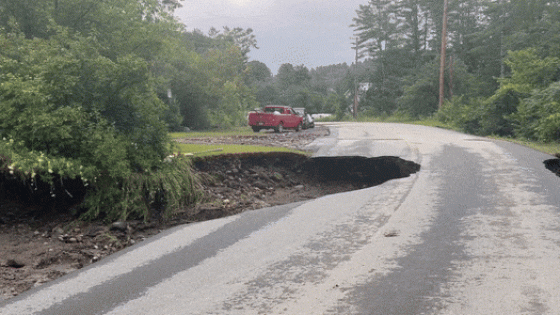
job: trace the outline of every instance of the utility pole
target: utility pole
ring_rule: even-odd
[[[354,94],[353,113],[353,119],[357,119],[358,98],[358,92],[357,73],[358,51],[358,48],[357,39],[356,42],[356,51],[354,69]]]
[[[446,58],[447,36],[448,4],[448,0],[444,0],[444,9],[443,16],[442,33],[441,50],[440,59],[441,57],[440,66],[439,89],[439,101],[438,108],[441,109],[443,105],[444,99],[444,84],[445,84],[444,80],[445,72]]]

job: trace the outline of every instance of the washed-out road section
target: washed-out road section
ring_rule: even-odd
[[[310,201],[256,210],[225,218],[178,227],[73,274],[0,304],[0,314],[374,314],[556,314],[560,308],[560,199],[559,178],[545,168],[543,162],[553,157],[517,145],[429,127],[378,123],[339,123],[330,125],[331,135],[311,143],[318,156],[395,156],[421,165],[420,171],[408,177],[389,181],[374,187],[323,197]]]

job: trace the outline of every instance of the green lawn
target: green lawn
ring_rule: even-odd
[[[251,145],[215,145],[193,144],[183,144],[181,143],[176,145],[174,153],[189,154],[196,156],[205,156],[225,154],[242,153],[274,152],[291,152],[305,154],[307,153],[301,151],[280,147],[255,146]]]
[[[191,154],[194,156],[205,156],[226,154],[245,153],[274,152],[291,152],[305,154],[305,152],[281,147],[258,146],[250,145],[216,144],[211,145],[199,144],[189,144],[177,143],[175,146],[174,153]],[[266,136],[262,133],[254,133],[248,125],[243,127],[238,127],[230,130],[220,131],[205,131],[201,132],[197,131],[185,132],[178,132],[170,133],[170,135],[173,139],[182,138],[215,138],[231,136]]]
[[[180,132],[174,132],[170,134],[172,138],[198,138],[213,137],[236,136],[248,136],[246,135],[254,136],[259,134],[252,131],[252,130],[248,125],[243,127],[238,127],[230,130],[220,131],[202,131]]]

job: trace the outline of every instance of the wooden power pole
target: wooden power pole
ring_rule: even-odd
[[[439,89],[439,101],[438,108],[441,109],[443,105],[444,99],[445,84],[444,79],[445,73],[446,57],[447,37],[448,5],[448,0],[444,0],[444,9],[443,16],[442,33],[441,48],[441,52],[440,59],[441,57],[440,66]]]
[[[358,91],[357,72],[358,52],[358,40],[356,40],[356,53],[355,57],[354,74],[354,93],[353,112],[353,119],[357,119],[358,99]]]

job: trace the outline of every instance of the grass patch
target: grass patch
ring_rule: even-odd
[[[243,127],[238,127],[231,129],[227,130],[205,131],[178,132],[169,133],[173,139],[180,138],[207,138],[214,137],[237,136],[257,136],[261,134],[255,133],[248,125]]]
[[[242,145],[218,144],[214,145],[194,144],[188,144],[178,143],[176,146],[175,153],[187,154],[191,153],[195,156],[206,156],[226,154],[252,153],[275,152],[288,152],[304,154],[309,154],[302,151],[294,150],[282,147],[272,147],[262,146]]]

